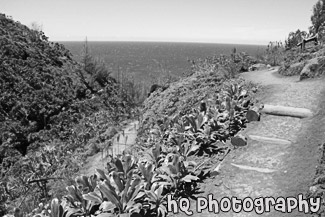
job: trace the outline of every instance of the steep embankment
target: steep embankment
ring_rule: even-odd
[[[60,44],[47,42],[46,36],[39,32],[31,30],[25,26],[8,18],[4,15],[0,13],[0,86],[1,90],[0,107],[0,125],[1,137],[8,142],[0,141],[1,145],[13,146],[25,156],[27,147],[37,139],[37,132],[43,130],[50,125],[53,118],[63,112],[64,108],[68,109],[71,105],[71,101],[75,98],[74,91],[78,86],[75,82],[75,75],[67,70],[75,67],[75,62],[71,60],[69,52]]]
[[[6,191],[2,201],[7,207],[18,206],[25,212],[30,212],[34,205],[61,194],[63,190],[79,169],[86,155],[92,155],[104,144],[110,139],[111,135],[106,133],[108,127],[115,125],[122,120],[130,113],[131,105],[125,93],[104,65],[97,61],[88,53],[86,44],[82,63],[78,63],[73,60],[69,51],[61,44],[48,41],[43,32],[35,31],[3,14],[0,14],[0,163],[0,188],[5,187]],[[3,210],[0,205],[0,215],[9,210]]]
[[[312,183],[318,158],[318,147],[325,139],[324,133],[325,128],[323,124],[325,118],[320,99],[323,99],[324,83],[324,79],[319,79],[297,82],[299,78],[298,76],[287,78],[278,77],[277,70],[267,71],[250,72],[242,74],[245,79],[259,83],[264,86],[260,100],[266,104],[279,106],[305,108],[312,111],[313,117],[299,118],[287,116],[277,116],[269,114],[263,114],[260,122],[251,123],[243,133],[249,138],[247,147],[237,149],[229,155],[220,170],[220,174],[214,178],[206,181],[201,187],[204,192],[200,195],[206,197],[211,192],[216,199],[220,199],[224,197],[236,197],[242,199],[246,197],[256,198],[261,197],[295,197],[299,194],[304,194],[308,191],[308,186]],[[284,213],[276,211],[271,211],[271,213],[263,213],[269,216],[306,216],[302,212]],[[220,213],[219,216],[259,216],[253,211],[251,212],[242,212],[238,214],[224,213]],[[194,212],[194,216],[214,216],[217,214],[205,210],[201,213]],[[192,207],[196,207],[194,201]],[[179,216],[185,216],[184,213]]]

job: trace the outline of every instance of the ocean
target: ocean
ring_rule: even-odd
[[[193,43],[152,42],[94,42],[88,41],[88,47],[90,48],[90,52],[93,56],[102,60],[114,75],[119,71],[120,72],[131,74],[138,80],[149,79],[155,79],[160,73],[167,72],[173,75],[178,76],[186,75],[190,70],[190,64],[188,60],[202,59],[208,56],[222,54],[230,54],[234,47],[239,52],[245,52],[250,55],[255,56],[264,52],[267,46],[257,45],[245,45],[223,44]],[[79,60],[81,59],[84,42],[59,42],[65,45],[66,48],[70,50],[73,55],[74,59]]]

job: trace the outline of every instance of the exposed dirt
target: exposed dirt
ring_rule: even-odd
[[[246,130],[242,132],[245,135],[256,135],[288,140],[292,143],[284,145],[259,142],[255,141],[249,139],[246,147],[236,149],[230,153],[220,170],[220,175],[205,181],[200,187],[203,193],[199,195],[205,197],[209,194],[213,195],[214,199],[220,199],[224,197],[236,197],[242,199],[246,197],[256,198],[259,197],[297,197],[298,194],[305,194],[313,180],[319,155],[319,145],[325,141],[325,126],[321,123],[325,123],[324,107],[325,101],[323,99],[325,88],[325,82],[323,78],[303,81],[299,82],[299,76],[289,77],[283,77],[277,74],[277,69],[252,72],[242,74],[243,78],[262,85],[262,92],[259,97],[260,101],[266,104],[296,107],[310,109],[315,115],[311,118],[300,119],[296,118],[279,116],[263,115],[260,122],[254,122],[249,124]],[[196,205],[195,201],[191,201],[191,209],[194,213],[193,216],[259,216],[254,212],[241,212],[237,214],[229,212],[216,214],[205,210],[201,213],[196,212]],[[294,212],[290,213],[284,213],[272,211],[261,215],[274,216],[306,216],[306,214]],[[265,171],[275,171],[273,172],[259,172],[255,170],[242,169],[231,165],[234,164],[265,169]],[[176,216],[188,216],[184,213],[180,213]]]

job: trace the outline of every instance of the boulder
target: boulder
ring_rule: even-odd
[[[231,144],[236,147],[240,147],[248,145],[247,144],[247,139],[244,135],[238,134],[240,135],[237,135],[231,138]]]
[[[258,64],[255,64],[249,67],[249,71],[254,71],[263,70],[268,68],[267,65],[260,63],[256,63]]]
[[[260,121],[260,114],[257,110],[251,109],[252,110],[248,110],[246,114],[246,118],[248,121],[249,122]]]
[[[298,62],[293,64],[283,72],[281,74],[288,76],[299,75],[304,67],[305,66],[305,62],[304,61],[302,62]]]
[[[323,71],[325,62],[325,56],[320,56],[322,57],[317,57],[306,61],[306,63],[300,73],[300,80],[302,80],[306,78],[312,78],[316,76],[318,76],[324,73]]]

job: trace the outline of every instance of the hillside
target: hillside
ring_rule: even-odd
[[[30,202],[36,203],[46,200],[51,197],[51,188],[61,189],[60,185],[74,178],[74,174],[83,163],[85,156],[99,151],[102,144],[111,137],[106,131],[109,126],[119,127],[119,122],[125,119],[131,111],[131,105],[124,94],[119,88],[120,86],[104,66],[90,56],[85,45],[84,57],[82,63],[74,62],[70,53],[64,46],[58,43],[49,42],[43,32],[32,30],[0,13],[0,150],[1,178],[0,185],[6,189],[5,201],[27,208],[31,206]],[[48,186],[47,182],[51,182],[51,187]],[[61,180],[60,184],[55,180]]]

